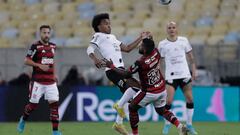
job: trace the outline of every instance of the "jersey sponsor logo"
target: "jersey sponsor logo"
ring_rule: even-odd
[[[42,64],[53,64],[54,60],[51,58],[44,58],[43,56],[41,63]]]
[[[119,46],[118,46],[114,41],[113,46],[115,50],[115,51],[119,51],[120,52],[121,51]]]
[[[44,50],[42,50],[42,53],[46,53],[46,51]]]
[[[149,64],[156,59],[157,53],[156,53],[148,59],[145,60],[145,64]]]

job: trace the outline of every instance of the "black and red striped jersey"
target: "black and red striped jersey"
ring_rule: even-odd
[[[34,81],[38,82],[42,84],[52,84],[56,82],[54,72],[54,58],[56,47],[57,46],[53,43],[49,42],[49,44],[48,45],[44,45],[41,41],[36,41],[38,42],[33,43],[27,53],[27,58],[32,60],[36,63],[42,64],[45,65],[49,65],[50,69],[48,71],[44,71],[37,67],[33,67],[32,77],[32,81]]]
[[[145,91],[152,93],[159,93],[165,90],[165,81],[161,73],[160,68],[160,55],[157,49],[154,49],[149,56],[143,56],[139,59],[131,66],[130,66],[129,70],[131,73],[135,73],[138,72],[141,84],[142,90]]]

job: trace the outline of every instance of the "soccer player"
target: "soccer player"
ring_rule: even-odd
[[[93,61],[96,67],[99,68],[105,67],[105,63],[102,59],[104,58],[109,60],[111,59],[116,67],[120,68],[124,68],[124,63],[122,57],[122,53],[120,52],[129,52],[135,48],[137,47],[137,46],[141,41],[143,36],[146,36],[150,33],[141,33],[139,37],[129,45],[125,45],[116,38],[115,35],[111,34],[111,26],[109,16],[110,15],[106,13],[103,13],[95,15],[92,21],[92,26],[95,32],[88,48],[87,49],[87,53],[89,56]],[[126,135],[128,134],[122,123],[123,123],[123,119],[125,116],[125,114],[123,110],[123,105],[129,101],[138,90],[128,85],[123,77],[119,76],[114,71],[109,68],[106,67],[105,70],[106,75],[110,81],[112,81],[115,85],[119,87],[121,92],[125,94],[121,98],[117,103],[113,105],[113,108],[117,110],[118,114],[116,119],[116,123],[114,123],[113,128],[119,132],[120,133]],[[102,58],[98,58],[95,54],[95,48],[99,51],[102,56]]]
[[[25,107],[23,114],[21,117],[17,127],[18,132],[21,133],[24,131],[25,123],[28,118],[33,111],[37,108],[40,98],[44,95],[45,99],[48,100],[50,111],[50,119],[52,123],[52,130],[53,130],[52,134],[55,135],[61,135],[61,131],[58,131],[59,120],[58,105],[59,98],[59,94],[56,82],[55,74],[54,69],[54,58],[56,47],[57,46],[53,43],[49,42],[51,30],[51,27],[48,25],[44,25],[40,26],[40,33],[41,39],[32,44],[30,48],[27,53],[27,55],[25,59],[25,64],[33,67],[33,71],[29,90],[29,102]]]
[[[192,119],[194,111],[194,106],[192,92],[192,88],[191,79],[195,79],[196,77],[196,66],[194,58],[192,51],[192,48],[187,38],[185,37],[178,36],[178,32],[176,23],[174,22],[169,22],[167,25],[166,30],[168,35],[166,39],[160,41],[158,48],[162,58],[164,58],[165,62],[165,74],[166,84],[167,94],[168,92],[167,100],[166,109],[171,109],[171,104],[172,104],[175,92],[178,86],[181,88],[184,95],[186,99],[187,117],[187,127],[190,131],[190,133],[196,135],[197,133],[194,129],[192,125]],[[165,124],[162,133],[167,135],[170,128],[170,126],[169,122],[165,121]],[[188,65],[186,56],[188,59],[191,65],[192,72],[192,76],[191,76]]]
[[[151,39],[145,38],[147,39],[143,39],[143,41],[140,47],[139,48],[139,53],[143,55],[127,70],[123,70],[118,68],[115,68],[115,65],[110,61],[106,61],[106,62],[108,66],[109,67],[120,75],[126,77],[130,76],[135,73],[138,72],[140,79],[142,90],[137,93],[134,97],[134,98],[129,105],[129,112],[130,123],[132,130],[132,134],[134,135],[138,135],[138,125],[139,119],[138,110],[143,107],[147,106],[148,104],[153,103],[154,106],[157,113],[162,116],[173,124],[178,128],[179,134],[179,135],[183,135],[187,134],[187,130],[185,126],[186,125],[181,124],[178,120],[174,115],[173,113],[166,109],[165,108],[167,93],[165,89],[165,81],[161,73],[160,68],[160,55],[158,51],[155,47],[154,41]]]

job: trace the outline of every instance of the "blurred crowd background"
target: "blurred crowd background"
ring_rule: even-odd
[[[107,80],[102,69],[96,69],[86,54],[86,49],[93,34],[91,26],[91,19],[95,14],[105,12],[109,13],[111,17],[112,31],[122,43],[128,43],[134,40],[141,31],[147,30],[152,32],[157,46],[159,41],[166,37],[165,30],[166,23],[171,20],[177,22],[179,27],[179,34],[188,37],[193,47],[197,63],[199,76],[194,83],[196,85],[240,85],[240,0],[173,0],[169,6],[160,5],[157,0],[0,0],[0,85],[17,84],[25,84],[29,78],[31,73],[31,69],[23,65],[23,60],[30,44],[39,38],[39,26],[43,24],[49,24],[53,28],[51,41],[57,44],[58,48],[56,59],[57,71],[59,83],[70,84],[93,85],[112,85]],[[124,60],[127,67],[131,64],[138,58],[137,49],[130,54],[124,54]]]

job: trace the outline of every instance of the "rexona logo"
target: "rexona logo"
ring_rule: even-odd
[[[92,121],[114,121],[116,118],[116,111],[112,108],[113,104],[117,101],[115,99],[111,99],[111,97],[104,99],[99,100],[98,96],[94,93],[90,92],[77,92],[76,95],[76,111],[77,109],[76,115],[77,113],[76,120],[79,121],[87,121],[85,120]],[[147,107],[141,109],[140,113],[139,113],[141,122],[142,121],[158,121],[160,117],[155,111],[155,110],[152,105],[148,105]],[[172,110],[177,116],[180,120],[186,120],[186,113],[185,102],[180,100],[177,100],[173,102],[173,106],[174,106]],[[60,106],[59,111],[60,118],[61,120],[73,96],[73,94],[72,93],[67,96],[67,97]],[[125,105],[125,111],[128,117],[128,112],[127,105]]]

